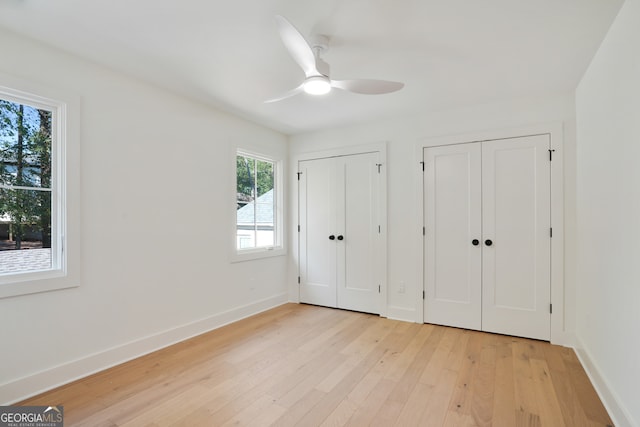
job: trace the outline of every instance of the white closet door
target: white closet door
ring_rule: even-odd
[[[549,139],[546,135],[482,142],[483,246],[483,261],[482,330],[545,340],[550,340],[550,180]]]
[[[335,199],[336,177],[334,171],[334,159],[317,159],[319,160],[300,161],[299,166],[300,175],[299,188],[299,222],[301,229],[299,236],[299,270],[301,279],[300,290],[300,302],[332,307],[337,307],[336,290],[336,245],[334,240],[329,239],[329,235],[335,235],[336,223],[336,212]]]
[[[426,230],[425,241],[425,322],[479,330],[481,326],[481,256],[482,252],[481,239],[481,144],[465,144],[428,148],[424,152],[425,165],[424,206]],[[477,245],[472,244],[477,239]]]
[[[380,271],[375,261],[379,243],[378,238],[380,185],[377,165],[378,152],[304,161],[299,162],[300,179],[299,184],[299,244],[300,302],[372,313],[380,313],[379,295]]]
[[[381,283],[376,273],[378,270],[375,261],[378,233],[378,210],[379,176],[376,164],[378,159],[378,153],[363,154],[336,158],[337,198],[336,208],[337,214],[336,240],[337,260],[337,299],[339,308],[379,314],[379,290],[377,286]]]

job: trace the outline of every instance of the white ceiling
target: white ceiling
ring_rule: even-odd
[[[571,91],[575,88],[620,7],[623,0],[238,0],[0,0],[0,26],[99,62],[211,104],[285,133],[298,133],[405,114],[467,106],[515,97]],[[310,40],[316,33],[331,36],[331,48],[323,58],[330,63],[333,79],[368,78],[401,81],[407,85],[400,92],[384,95],[358,95],[335,90],[320,99],[306,94],[268,105],[262,102],[300,84],[304,75],[280,42],[273,15],[283,14]]]

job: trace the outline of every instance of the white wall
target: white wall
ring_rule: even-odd
[[[577,335],[581,355],[618,425],[640,425],[640,291],[640,0],[627,0],[590,66],[578,87],[576,100],[578,149],[577,164],[578,173],[577,184],[578,242]]]
[[[0,30],[0,72],[75,93],[81,100],[81,144],[82,280],[79,288],[0,299],[0,404],[11,402],[57,384],[286,301],[286,276],[287,260],[285,256],[241,263],[230,263],[230,244],[234,238],[233,154],[237,146],[287,159],[287,137],[77,58]]]
[[[428,138],[445,135],[464,134],[489,130],[499,130],[540,123],[564,122],[565,192],[571,193],[575,192],[575,125],[574,121],[575,109],[573,93],[532,99],[517,99],[512,101],[443,112],[418,114],[397,120],[378,121],[346,128],[293,136],[290,141],[290,159],[294,159],[296,154],[352,145],[360,145],[388,141],[388,288],[388,316],[413,321],[417,318],[416,311],[423,302],[417,298],[418,290],[423,288],[419,278],[419,270],[423,264],[418,249],[422,231],[418,226],[418,216],[421,211],[420,203],[417,199],[418,190],[422,185],[417,171],[419,159],[416,154],[419,141]],[[574,258],[568,255],[565,276],[565,328],[570,336],[574,326]],[[294,301],[298,297],[294,250],[290,270],[290,296]],[[565,205],[565,223],[574,223],[574,207]],[[566,227],[567,250],[572,250],[574,227]],[[296,217],[295,198],[292,194],[291,219]],[[401,281],[405,284],[406,292],[400,293]],[[294,240],[297,234],[292,227],[290,234]],[[568,197],[566,203],[573,203],[573,197]],[[290,168],[295,171],[296,165],[291,163]],[[291,181],[291,187],[295,189],[295,181]],[[297,243],[292,239],[291,248]],[[292,172],[291,179],[296,179]]]

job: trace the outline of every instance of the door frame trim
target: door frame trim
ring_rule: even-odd
[[[388,163],[387,158],[387,141],[361,145],[339,147],[324,150],[298,153],[290,157],[290,170],[295,171],[291,175],[290,179],[291,186],[287,194],[291,195],[290,199],[291,217],[296,219],[290,225],[290,242],[292,262],[289,271],[290,282],[289,291],[289,301],[300,303],[300,287],[296,279],[300,276],[299,265],[300,254],[299,237],[297,228],[299,221],[299,194],[298,181],[295,174],[299,171],[299,161],[373,153],[378,153],[382,166],[380,176],[380,192],[379,211],[381,228],[379,245],[376,249],[376,273],[380,278],[380,290],[378,302],[380,317],[387,317],[388,271],[387,245],[388,240],[387,209],[388,211],[387,196]]]
[[[416,169],[416,199],[418,204],[417,235],[415,248],[421,259],[417,274],[419,280],[416,298],[416,323],[424,323],[424,309],[423,292],[425,292],[424,238],[423,234],[424,220],[424,182],[422,166],[424,149],[430,147],[504,139],[543,134],[548,134],[550,139],[550,148],[554,150],[551,165],[551,222],[554,236],[551,240],[551,302],[553,306],[550,335],[552,344],[572,345],[573,341],[572,334],[566,329],[565,308],[564,255],[564,149],[564,127],[562,122],[552,122],[493,130],[482,130],[475,132],[417,139],[415,157],[417,165]]]

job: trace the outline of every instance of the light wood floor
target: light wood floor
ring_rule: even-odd
[[[20,403],[38,405],[64,405],[66,426],[154,426],[177,425],[190,426],[263,425],[292,426],[491,426],[604,426],[613,424],[572,350],[537,341],[431,325],[422,325],[390,320],[371,315],[296,304],[288,304],[94,375]]]

